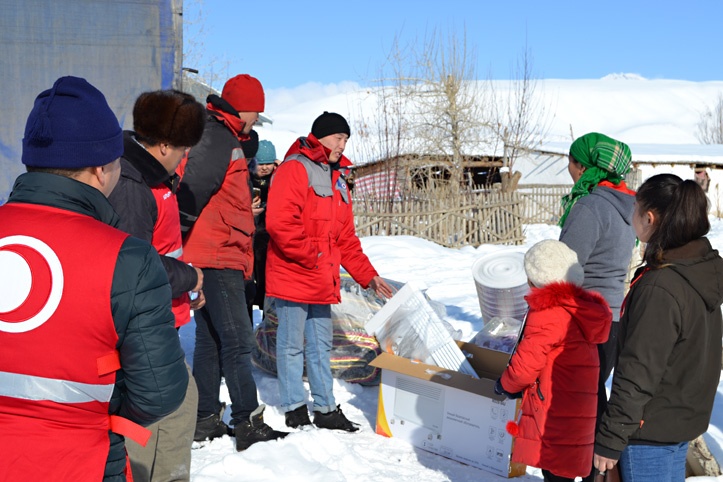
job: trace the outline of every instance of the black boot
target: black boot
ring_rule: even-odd
[[[210,440],[227,435],[233,435],[232,429],[222,421],[224,412],[226,407],[226,403],[222,401],[221,406],[218,414],[211,415],[197,420],[194,435],[194,441],[201,441]]]
[[[197,420],[193,440],[196,441],[212,440],[225,435],[231,435],[232,432],[230,427],[225,424],[220,418],[218,414],[214,414]]]
[[[359,425],[348,420],[342,412],[339,405],[337,405],[337,410],[327,413],[323,413],[316,411],[314,413],[314,425],[319,428],[323,428],[337,430],[341,430],[349,432],[354,432],[358,431],[360,427]]]
[[[262,404],[249,416],[249,420],[243,421],[234,427],[234,431],[236,439],[236,450],[241,451],[245,450],[253,444],[259,442],[280,439],[288,435],[288,432],[281,432],[275,430],[263,422],[263,412],[266,406]]]
[[[311,422],[309,418],[308,411],[306,405],[302,405],[292,411],[285,413],[285,420],[286,426],[293,428],[302,428],[306,426],[311,426]]]

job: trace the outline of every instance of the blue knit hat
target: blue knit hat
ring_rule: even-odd
[[[277,158],[275,148],[272,142],[265,140],[259,141],[259,146],[258,150],[256,154],[256,159],[258,164],[270,164],[275,162]]]
[[[27,121],[23,140],[22,163],[28,166],[50,168],[77,168],[101,166],[111,163],[123,154],[123,134],[117,118],[110,108],[103,94],[83,78],[67,76],[57,79],[52,88],[39,94]]]

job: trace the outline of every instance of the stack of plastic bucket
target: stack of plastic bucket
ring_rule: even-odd
[[[473,263],[472,270],[484,323],[488,322],[493,318],[513,318],[517,320],[523,320],[528,307],[524,297],[528,292],[529,288],[524,268],[524,252],[515,250],[496,251],[496,252],[480,257]]]

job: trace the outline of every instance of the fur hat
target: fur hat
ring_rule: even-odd
[[[258,150],[256,155],[257,163],[260,164],[273,164],[277,160],[275,148],[272,142],[265,140],[260,141]]]
[[[344,117],[336,113],[330,113],[324,110],[324,113],[315,120],[312,126],[311,133],[318,139],[331,135],[339,133],[344,133],[350,136],[350,128]]]
[[[41,92],[37,97],[27,120],[22,146],[22,163],[28,166],[47,168],[77,168],[103,166],[115,161],[123,154],[123,133],[118,121],[102,93],[83,78],[67,76],[57,79],[52,88]]]
[[[153,145],[163,142],[175,147],[192,147],[200,141],[205,127],[205,108],[190,95],[176,90],[160,90],[141,94],[136,101],[133,109],[134,129],[138,136],[148,141]]]
[[[543,240],[536,244],[527,251],[524,258],[524,265],[527,276],[532,284],[539,288],[554,282],[569,282],[581,287],[584,280],[584,271],[578,260],[577,254],[564,243],[556,240]]]
[[[237,112],[264,112],[265,102],[264,90],[260,82],[255,78],[247,74],[242,74],[229,79],[225,84],[223,88],[221,97],[229,103]]]

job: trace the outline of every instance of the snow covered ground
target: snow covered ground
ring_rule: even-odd
[[[413,447],[402,441],[377,435],[375,430],[378,388],[361,386],[335,380],[335,397],[349,418],[361,425],[361,430],[354,434],[324,430],[296,431],[283,440],[258,444],[241,453],[235,452],[234,440],[230,436],[194,446],[191,473],[193,482],[273,481],[346,482],[350,481],[401,482],[478,481],[489,482],[502,480],[498,476]],[[382,276],[403,282],[421,279],[429,288],[427,293],[431,299],[444,304],[447,310],[447,321],[463,333],[463,340],[467,340],[482,328],[482,319],[471,268],[475,259],[490,252],[514,248],[487,245],[476,248],[449,249],[418,238],[404,237],[370,237],[362,239],[364,250]],[[280,403],[276,378],[256,370],[255,374],[260,402],[267,405],[265,419],[273,428],[285,430],[283,413],[279,411]],[[723,463],[723,384],[719,384],[712,420],[705,439],[717,460]],[[557,239],[560,228],[545,225],[526,226],[526,248],[543,239]],[[709,238],[716,249],[723,249],[723,220],[711,219],[712,227]],[[182,343],[191,363],[194,337],[192,323],[181,329]],[[528,468],[526,475],[514,480],[537,481],[543,479],[538,469]],[[719,478],[697,477],[696,481],[723,480]],[[230,402],[224,390],[222,398]],[[256,324],[260,321],[256,310]]]
[[[412,447],[402,441],[375,435],[375,424],[378,389],[335,381],[335,396],[349,418],[363,426],[357,434],[315,430],[293,433],[282,441],[258,444],[242,453],[235,453],[234,439],[227,437],[205,444],[196,444],[191,468],[193,482],[256,481],[299,481],[324,482],[373,480],[377,482],[499,481],[501,477]],[[693,82],[663,79],[649,80],[638,76],[612,75],[602,79],[568,80],[547,79],[541,82],[537,91],[551,116],[547,142],[570,142],[571,131],[577,136],[590,131],[602,132],[628,143],[671,144],[690,144],[698,142],[695,136],[701,110],[714,104],[723,89],[723,82]],[[371,237],[362,239],[364,249],[382,276],[403,282],[421,279],[428,287],[428,297],[446,306],[448,321],[468,339],[482,328],[482,319],[471,268],[475,259],[490,252],[512,248],[486,245],[476,248],[448,249],[414,237]],[[266,114],[275,122],[257,129],[261,138],[273,141],[281,158],[295,139],[308,132],[314,119],[325,110],[337,112],[349,118],[353,132],[346,154],[356,163],[363,160],[356,128],[362,117],[369,116],[376,106],[373,91],[353,82],[325,85],[310,83],[291,89],[267,90]],[[256,370],[259,400],[267,405],[265,419],[273,428],[284,429],[276,378]],[[723,463],[723,385],[719,385],[713,416],[706,440],[717,459]],[[526,228],[527,248],[542,239],[558,238],[560,228],[543,225],[533,225]],[[711,242],[719,249],[723,248],[723,220],[712,220]],[[194,339],[193,324],[181,328],[182,341],[190,362]],[[527,475],[516,480],[539,481],[542,477],[538,469],[528,468]],[[510,88],[510,82],[499,81],[497,87],[500,92]]]

